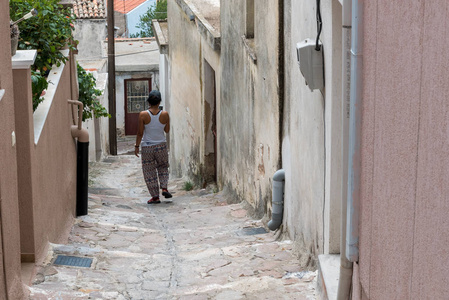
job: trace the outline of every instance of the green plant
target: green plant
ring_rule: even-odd
[[[41,76],[41,74],[39,71],[35,71],[31,70],[32,89],[33,107],[33,111],[36,110],[37,106],[44,100],[41,96],[43,91],[48,88],[48,83],[45,77]]]
[[[91,73],[87,73],[78,63],[77,68],[79,87],[79,100],[84,104],[83,121],[84,121],[93,117],[97,118],[102,117],[111,117],[108,113],[105,107],[104,108],[98,100],[98,98],[102,93],[100,90],[96,89],[96,80]]]
[[[68,9],[63,8],[63,6],[58,4],[59,0],[10,0],[10,16],[12,20],[17,20],[34,8],[38,10],[37,16],[19,23],[20,35],[18,50],[22,50],[37,49],[37,55],[34,66],[34,70],[40,70],[42,74],[51,69],[52,65],[60,65],[68,60],[59,50],[67,46],[67,47],[74,50],[74,46],[69,42],[72,38],[73,25],[75,18]]]
[[[153,37],[154,35],[152,27],[152,19],[167,19],[167,0],[162,0],[158,1],[149,8],[145,14],[140,16],[139,23],[136,27],[140,29],[140,32],[131,36],[133,37]]]
[[[188,191],[189,191],[193,190],[194,186],[195,185],[191,182],[190,181],[186,181],[183,186],[183,190]]]

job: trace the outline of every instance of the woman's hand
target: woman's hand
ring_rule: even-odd
[[[135,152],[134,152],[137,157],[139,157],[139,147],[135,146]]]

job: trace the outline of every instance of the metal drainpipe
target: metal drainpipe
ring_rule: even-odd
[[[73,105],[78,105],[78,121],[77,125],[72,125],[71,130],[72,137],[78,139],[77,144],[77,169],[76,208],[76,216],[87,215],[88,211],[88,158],[89,138],[89,134],[87,130],[82,127],[83,103],[79,101],[73,100],[68,100],[68,104],[69,103]]]
[[[284,194],[285,172],[282,168],[281,170],[276,171],[272,178],[273,182],[272,184],[273,188],[272,195],[272,219],[268,223],[268,228],[273,231],[279,228],[282,223],[283,218],[284,200]]]
[[[342,133],[343,139],[342,144],[343,178],[348,178],[348,143],[350,100],[351,54],[351,0],[343,0],[342,21],[342,38],[343,42],[342,57],[343,70],[342,79],[342,97],[343,101],[342,118]],[[353,268],[353,263],[346,258],[346,224],[347,220],[346,216],[347,204],[347,184],[346,180],[343,180],[342,185],[341,209],[342,213],[341,218],[340,258],[340,269],[337,296],[337,300],[347,300],[350,296]]]
[[[360,193],[360,154],[361,132],[361,118],[362,96],[362,76],[361,72],[362,68],[363,22],[363,0],[353,0],[352,15],[352,22],[351,77],[350,110],[349,139],[348,176],[347,220],[346,237],[346,256],[350,262],[354,262],[358,261],[359,251],[358,252],[359,230],[359,215]]]

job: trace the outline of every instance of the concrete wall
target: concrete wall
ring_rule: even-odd
[[[16,144],[12,137],[15,135],[15,118],[14,97],[11,65],[9,19],[9,9],[7,0],[0,2],[0,39],[3,41],[0,45],[0,63],[2,67],[2,72],[0,72],[0,90],[4,90],[5,94],[0,100],[0,147],[0,187],[0,224],[1,228],[0,235],[0,299],[21,299],[24,297],[21,279],[20,266],[20,242],[17,173],[17,165]]]
[[[266,210],[271,197],[271,177],[280,166],[279,117],[278,64],[278,43],[279,31],[278,20],[279,14],[278,1],[255,1],[255,38],[242,40],[245,33],[245,1],[221,1],[221,65],[222,71],[221,80],[219,122],[218,134],[219,144],[219,183],[224,187],[232,191],[238,200],[246,200],[254,207],[258,215],[262,215]],[[258,58],[255,62],[253,53]]]
[[[307,85],[297,63],[296,44],[306,39],[316,39],[317,34],[316,13],[316,2],[299,2],[290,0],[284,2],[285,21],[284,28],[285,42],[285,95],[282,150],[283,166],[286,172],[284,228],[296,243],[303,255],[303,262],[313,265],[317,255],[321,253],[339,253],[341,202],[341,174],[342,170],[341,157],[341,125],[342,111],[341,88],[342,61],[341,50],[341,4],[336,0],[321,0],[321,12],[323,23],[323,29],[320,38],[324,51],[324,69],[325,87],[322,91],[317,90],[311,91]]]
[[[106,39],[107,35],[106,19],[97,20],[85,19],[77,19],[75,24],[74,39],[80,41],[77,47],[78,51],[78,59],[82,60],[89,59],[102,59],[102,53],[103,41]]]
[[[115,30],[116,37],[124,37],[126,28],[126,15],[122,13],[115,11],[114,12],[114,21],[115,27],[118,27],[118,30]]]
[[[368,299],[445,299],[449,295],[447,262],[449,258],[449,234],[447,230],[447,216],[449,212],[449,148],[448,139],[449,133],[448,70],[449,54],[446,50],[449,46],[448,2],[440,1],[416,1],[406,6],[399,2],[377,1],[366,2],[364,15],[363,86],[361,177],[361,200],[359,277],[355,276],[355,284],[360,283]],[[361,299],[360,293],[354,298]]]
[[[185,176],[201,186],[206,180],[205,176],[205,136],[208,132],[205,118],[206,114],[204,103],[204,82],[214,80],[210,78],[205,79],[204,69],[205,61],[215,72],[216,91],[220,90],[219,76],[220,64],[218,53],[212,50],[200,34],[196,23],[189,20],[189,18],[175,1],[168,1],[168,8],[169,13],[168,24],[170,32],[170,40],[177,42],[170,44],[169,61],[172,67],[164,71],[169,73],[169,84],[171,88],[167,105],[169,109],[171,117],[170,148],[170,171],[172,176],[179,177]],[[216,102],[220,104],[220,97],[218,92]]]
[[[151,6],[156,3],[156,0],[148,0],[143,3],[131,11],[127,13],[126,18],[127,28],[127,34],[128,38],[131,34],[135,34],[140,32],[140,29],[135,26],[139,24],[141,15],[144,15]]]

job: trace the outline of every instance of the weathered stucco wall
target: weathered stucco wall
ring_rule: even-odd
[[[116,37],[123,37],[126,32],[125,33],[126,27],[126,15],[122,13],[115,11],[114,12],[114,23],[115,27],[119,27],[118,28],[115,32]]]
[[[282,147],[283,166],[286,172],[284,227],[304,255],[304,264],[310,259],[309,263],[313,265],[317,255],[321,253],[339,253],[341,202],[341,174],[342,170],[341,157],[341,122],[342,118],[341,81],[341,4],[336,0],[321,1],[321,11],[323,27],[320,39],[323,45],[325,88],[321,91],[317,90],[311,91],[306,83],[297,63],[296,44],[306,39],[316,39],[317,33],[316,14],[317,8],[315,2],[285,1],[285,24],[284,28],[285,40],[285,99],[283,124],[284,128]]]
[[[360,278],[355,278],[356,283],[361,283],[364,292],[369,299],[444,299],[449,295],[447,262],[449,258],[449,233],[447,229],[447,216],[449,212],[449,146],[448,142],[449,132],[448,69],[449,55],[446,50],[449,46],[449,7],[447,1],[416,1],[405,6],[398,2],[378,1],[365,2],[364,22],[363,75],[363,86],[361,192],[360,247]]]
[[[21,299],[24,297],[23,293],[20,269],[20,241],[17,181],[16,146],[13,142],[12,135],[15,131],[14,102],[13,86],[11,66],[10,41],[9,18],[9,9],[7,0],[0,2],[0,38],[3,42],[0,45],[0,63],[2,67],[2,72],[0,72],[0,90],[4,90],[5,94],[0,100],[0,147],[0,187],[0,223],[1,228],[0,239],[0,298],[5,299]]]
[[[271,197],[271,178],[280,165],[279,126],[278,57],[279,17],[278,1],[255,1],[255,38],[245,41],[250,44],[247,48],[242,38],[245,33],[245,1],[221,1],[222,44],[221,55],[221,91],[219,140],[220,168],[219,176],[222,185],[235,193],[237,199],[249,201],[259,215],[265,213]],[[251,51],[258,57],[256,63],[250,56]]]
[[[74,39],[81,42],[77,45],[78,53],[77,57],[81,60],[86,59],[102,59],[102,52],[103,42],[107,36],[107,29],[106,25],[107,23],[105,19],[98,20],[82,19],[77,19],[75,24]]]
[[[315,2],[306,2],[286,1],[286,9],[287,13],[285,19],[285,71],[285,79],[284,133],[282,150],[283,164],[286,171],[284,225],[291,238],[307,253],[313,257],[322,251],[323,243],[324,165],[325,150],[324,145],[324,98],[318,89],[312,92],[305,84],[304,78],[298,67],[295,44],[307,38],[316,38]]]
[[[168,1],[169,16],[168,23],[170,34],[170,41],[177,41],[170,44],[169,59],[171,65],[170,72],[170,98],[167,104],[171,117],[170,148],[170,171],[173,176],[180,177],[185,176],[201,186],[204,182],[203,174],[204,156],[204,112],[203,108],[204,98],[203,92],[204,84],[204,61],[208,62],[214,70],[217,78],[219,73],[219,61],[218,54],[205,42],[198,29],[196,21],[191,21],[179,5],[174,1]],[[219,102],[219,97],[217,97],[217,105]]]

